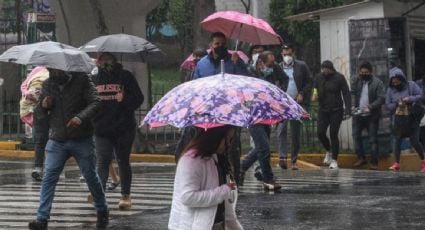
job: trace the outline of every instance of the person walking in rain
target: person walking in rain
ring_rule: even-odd
[[[171,210],[167,229],[174,230],[209,229],[218,230],[230,229],[233,230],[241,230],[243,229],[237,219],[235,211],[237,194],[236,189],[236,184],[227,180],[227,176],[229,172],[227,158],[225,155],[229,146],[231,146],[234,136],[235,128],[231,126],[223,126],[200,131],[202,132],[191,141],[185,150],[177,165],[174,183],[174,189]]]
[[[310,71],[305,62],[295,59],[294,58],[294,47],[290,44],[284,44],[281,52],[283,60],[280,64],[280,66],[288,77],[289,79],[285,92],[291,96],[297,103],[301,105],[307,110],[310,101],[310,97],[313,83]],[[285,121],[279,124],[277,132],[278,146],[280,160],[279,161],[279,166],[283,169],[287,169],[287,161],[286,161],[288,149],[287,134],[288,125],[290,125],[292,140],[291,166],[292,170],[298,170],[297,162],[297,158],[300,147],[301,129],[302,125],[301,121],[295,120]]]
[[[99,67],[98,74],[92,76],[93,81],[100,96],[102,111],[94,118],[95,128],[95,138],[97,161],[97,169],[103,188],[105,189],[109,173],[109,166],[115,155],[118,165],[121,182],[121,198],[118,203],[118,207],[122,210],[127,210],[131,208],[131,195],[132,172],[130,164],[130,154],[135,136],[136,128],[135,110],[143,103],[144,97],[134,76],[128,71],[123,69],[122,65],[118,63],[115,57],[110,53],[99,53],[98,62]]]
[[[248,75],[248,72],[246,66],[236,53],[230,54],[228,53],[226,36],[220,32],[215,32],[210,36],[210,40],[209,47],[211,51],[207,55],[200,59],[196,66],[193,78],[194,79],[211,76],[217,74],[221,72],[221,68],[220,63],[222,59],[224,62],[224,71],[225,73],[241,75]],[[232,164],[232,170],[234,179],[238,184],[239,182],[240,165],[241,147],[240,137],[241,129],[236,127],[234,142],[233,140],[232,145],[229,150],[228,156]]]
[[[416,103],[420,103],[423,98],[423,93],[419,86],[415,82],[407,80],[405,75],[401,69],[394,69],[390,74],[390,84],[387,90],[386,95],[385,104],[391,115],[391,121],[395,141],[394,142],[394,148],[395,161],[389,169],[395,171],[401,170],[400,169],[401,142],[402,138],[409,137],[410,142],[416,151],[421,160],[420,170],[425,173],[425,162],[424,158],[423,147],[419,140],[419,128],[420,118],[413,118],[408,124],[404,123],[400,124],[396,122],[395,115],[403,115],[408,108],[407,107]],[[402,134],[401,130],[404,130],[403,133],[407,133],[407,135]],[[406,115],[411,116],[411,113]]]
[[[102,186],[96,171],[94,147],[92,135],[93,135],[92,119],[98,111],[100,106],[100,100],[94,84],[86,74],[80,73],[70,73],[55,69],[48,69],[50,77],[43,83],[39,106],[49,118],[50,134],[46,149],[45,169],[40,192],[40,204],[37,213],[37,219],[29,223],[29,229],[38,230],[42,230],[47,229],[54,196],[55,187],[64,168],[65,162],[72,156],[75,158],[81,171],[85,178],[90,191],[93,195],[94,205],[97,211],[97,228],[104,228],[108,225],[109,219],[109,211]]]
[[[351,86],[351,90],[353,121],[353,135],[355,143],[355,149],[358,159],[353,166],[358,167],[367,164],[367,162],[364,150],[362,133],[365,128],[367,130],[371,148],[371,163],[369,168],[372,170],[377,170],[379,157],[378,138],[379,121],[381,116],[381,107],[385,100],[385,88],[383,82],[372,74],[372,65],[368,62],[364,62],[359,67],[359,76],[353,79]]]
[[[318,113],[317,129],[318,137],[327,152],[323,163],[329,166],[330,169],[338,169],[338,165],[337,160],[339,152],[339,143],[338,134],[342,120],[348,118],[351,114],[351,96],[347,82],[344,76],[340,73],[336,71],[331,61],[327,60],[322,62],[321,67],[321,71],[316,80],[314,86],[317,89],[319,106]],[[330,141],[328,138],[326,133],[328,128],[330,132]]]
[[[241,163],[240,185],[243,186],[244,176],[246,171],[258,160],[260,165],[264,189],[269,190],[277,190],[281,188],[279,184],[275,182],[273,173],[271,168],[270,161],[271,154],[270,153],[270,125],[260,124],[254,124],[248,128],[250,135],[253,139],[254,145],[253,149],[245,156]],[[256,66],[257,67],[256,76],[278,86],[287,85],[288,77],[283,73],[281,68],[275,62],[275,57],[271,51],[264,51],[259,57]]]

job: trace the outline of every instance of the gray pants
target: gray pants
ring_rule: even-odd
[[[285,121],[281,123],[279,123],[277,131],[278,147],[279,154],[281,159],[286,159],[287,157],[288,149],[287,134],[287,130],[288,122],[290,125],[292,140],[292,144],[291,161],[292,163],[296,163],[298,154],[300,147],[300,139],[301,129],[302,123],[299,121]]]

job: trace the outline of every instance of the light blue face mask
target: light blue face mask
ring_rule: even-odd
[[[266,77],[272,74],[273,72],[273,68],[269,67],[265,67],[267,68],[261,70],[261,71],[265,77]]]

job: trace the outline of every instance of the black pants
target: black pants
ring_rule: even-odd
[[[371,155],[372,159],[371,164],[378,164],[379,155],[378,140],[379,119],[379,115],[375,114],[369,116],[353,116],[353,136],[355,143],[355,150],[357,155],[359,159],[365,160],[366,156],[363,145],[362,130],[366,129],[368,133],[368,137],[370,144]]]
[[[230,172],[235,183],[239,184],[240,170],[241,144],[241,128],[237,127],[235,130],[235,132],[232,144],[228,150],[227,153],[228,158],[230,165]]]
[[[34,163],[34,167],[38,167],[43,168],[44,161],[45,155],[45,148],[48,140],[49,130],[49,126],[48,117],[43,117],[45,118],[37,119],[34,115],[34,124],[33,131],[35,154]]]
[[[327,112],[319,110],[318,113],[317,129],[318,137],[322,144],[325,149],[332,152],[332,158],[336,161],[339,153],[339,143],[338,134],[343,117],[343,110],[339,110],[335,111]],[[330,131],[330,141],[326,134],[328,127]]]
[[[419,156],[421,160],[424,160],[423,146],[420,142],[419,139],[419,125],[420,121],[415,121],[414,125],[412,125],[410,134],[409,138],[411,146],[412,145]],[[406,137],[404,137],[394,136],[394,147],[395,161],[400,164],[401,146],[401,140]]]
[[[421,146],[425,146],[425,126],[421,126],[420,129],[419,139],[421,144],[423,145]]]
[[[95,140],[97,161],[97,169],[102,185],[105,190],[106,184],[109,174],[109,164],[115,157],[119,167],[119,173],[121,180],[121,195],[130,195],[131,186],[132,180],[132,172],[130,164],[130,155],[135,135],[135,128],[132,129],[118,136],[114,137],[105,137],[95,136]]]

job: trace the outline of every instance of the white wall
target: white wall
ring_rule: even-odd
[[[58,41],[63,42],[78,47],[95,37],[99,36],[97,18],[90,4],[90,1],[84,0],[63,1],[55,0],[50,1],[54,13],[56,14],[57,21],[56,28]],[[156,0],[146,0],[142,1],[136,0],[98,0],[99,5],[104,17],[106,25],[110,34],[121,33],[123,28],[125,33],[131,34],[136,36],[145,37],[146,25],[145,20],[146,14],[150,12],[153,8],[159,5],[160,1]],[[135,75],[142,90],[146,97],[148,94],[148,78],[146,64],[134,62],[136,63],[123,63],[125,67]],[[147,96],[146,98],[144,106],[147,105]]]

